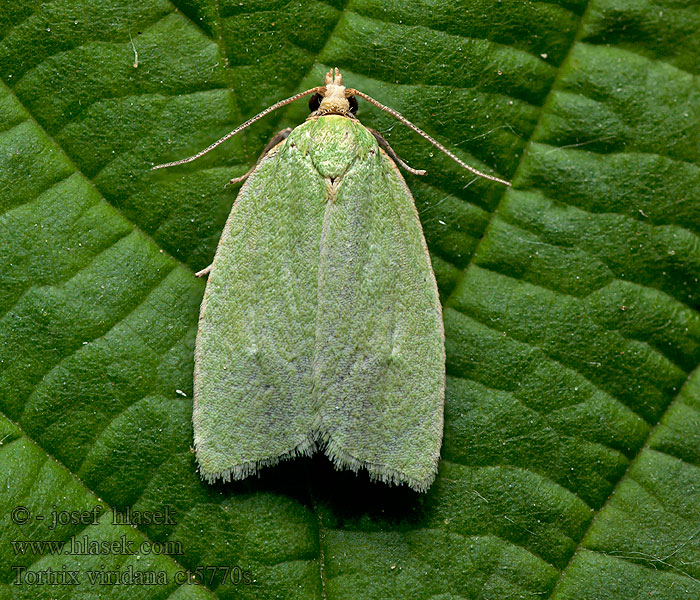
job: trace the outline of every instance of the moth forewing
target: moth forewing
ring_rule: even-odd
[[[242,188],[223,231],[208,280],[201,311],[196,345],[193,425],[200,472],[208,481],[240,479],[258,471],[260,467],[300,454],[310,454],[316,446],[312,431],[314,411],[309,399],[311,386],[311,358],[314,352],[316,303],[315,294],[324,203],[308,201],[325,195],[325,183],[288,144],[263,158]]]
[[[395,484],[406,484],[419,491],[427,490],[436,473],[442,436],[445,373],[444,335],[437,287],[412,197],[395,165],[363,128],[357,133],[374,146],[365,159],[355,161],[344,175],[333,203],[327,205],[319,268],[317,338],[313,386],[321,403],[318,432],[329,457],[339,468],[366,469],[372,478]]]

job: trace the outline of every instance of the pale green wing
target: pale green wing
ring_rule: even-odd
[[[193,419],[196,454],[202,476],[210,481],[217,479],[239,479],[257,471],[259,467],[314,449],[311,362],[314,353],[318,259],[326,193],[325,183],[306,156],[291,142],[299,128],[287,140],[264,158],[241,190],[223,232],[208,281],[201,311],[195,356],[194,404]]]
[[[338,467],[369,470],[370,477],[392,483],[406,483],[420,492],[427,489],[435,477],[442,437],[445,367],[443,324],[436,283],[413,199],[394,163],[374,144],[374,149],[364,159],[358,159],[340,180],[334,200],[327,205],[321,240],[314,382],[320,409],[318,428],[328,454]]]

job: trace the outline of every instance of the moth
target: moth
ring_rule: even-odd
[[[426,492],[436,476],[442,439],[445,380],[444,330],[437,286],[414,201],[397,165],[417,175],[426,173],[405,165],[379,133],[362,125],[356,117],[358,96],[393,115],[472,173],[508,186],[509,182],[475,170],[397,112],[356,89],[345,88],[338,68],[327,73],[324,84],[272,105],[193,157],[153,167],[164,168],[193,161],[277,108],[310,94],[310,115],[300,126],[277,133],[250,172],[230,182],[244,182],[225,226],[212,264],[196,275],[209,275],[201,308],[195,354],[193,423],[195,449],[201,475],[207,482],[237,480],[259,472],[262,467],[322,449],[338,469],[366,470],[373,479]]]

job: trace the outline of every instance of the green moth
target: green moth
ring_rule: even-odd
[[[197,275],[208,275],[196,342],[193,419],[195,448],[201,476],[208,481],[242,479],[280,461],[322,449],[338,469],[367,470],[370,478],[426,492],[436,476],[442,438],[445,377],[444,329],[436,282],[413,198],[396,165],[420,175],[400,160],[380,134],[362,125],[355,116],[358,96],[392,114],[475,174],[509,185],[506,181],[474,170],[398,113],[361,92],[345,88],[338,68],[326,74],[324,86],[313,88],[271,106],[193,157],[153,168],[173,166],[194,160],[270,112],[309,94],[311,115],[298,127],[278,133],[250,172],[231,182],[245,181],[224,228],[213,263]]]

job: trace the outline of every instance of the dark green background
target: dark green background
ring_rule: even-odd
[[[58,0],[44,3],[3,0],[0,4],[0,585],[0,600],[46,598],[454,599],[697,599],[700,594],[700,378],[700,285],[700,4],[681,0],[488,1],[206,2]],[[237,484],[207,486],[196,475],[191,432],[192,352],[203,283],[192,274],[209,263],[236,191],[223,183],[249,168],[274,130],[303,121],[306,102],[283,109],[192,165],[153,174],[150,165],[189,156],[264,107],[297,91],[316,85],[331,66],[340,66],[347,82],[399,110],[475,166],[514,181],[512,190],[471,176],[387,115],[361,103],[362,122],[383,132],[409,165],[429,170],[425,178],[409,176],[444,300],[448,373],[445,436],[438,479],[424,496],[334,471],[325,458],[291,461]],[[181,555],[17,556],[11,540],[67,540],[71,537],[182,542]],[[166,586],[15,586],[13,564],[44,570],[162,570],[172,579]],[[99,502],[120,510],[174,507],[177,525],[86,525],[51,526],[48,521],[12,522],[11,508],[25,505],[33,515],[92,507]],[[197,586],[171,583],[174,572],[214,565],[238,566],[252,575],[253,585],[216,581]]]

